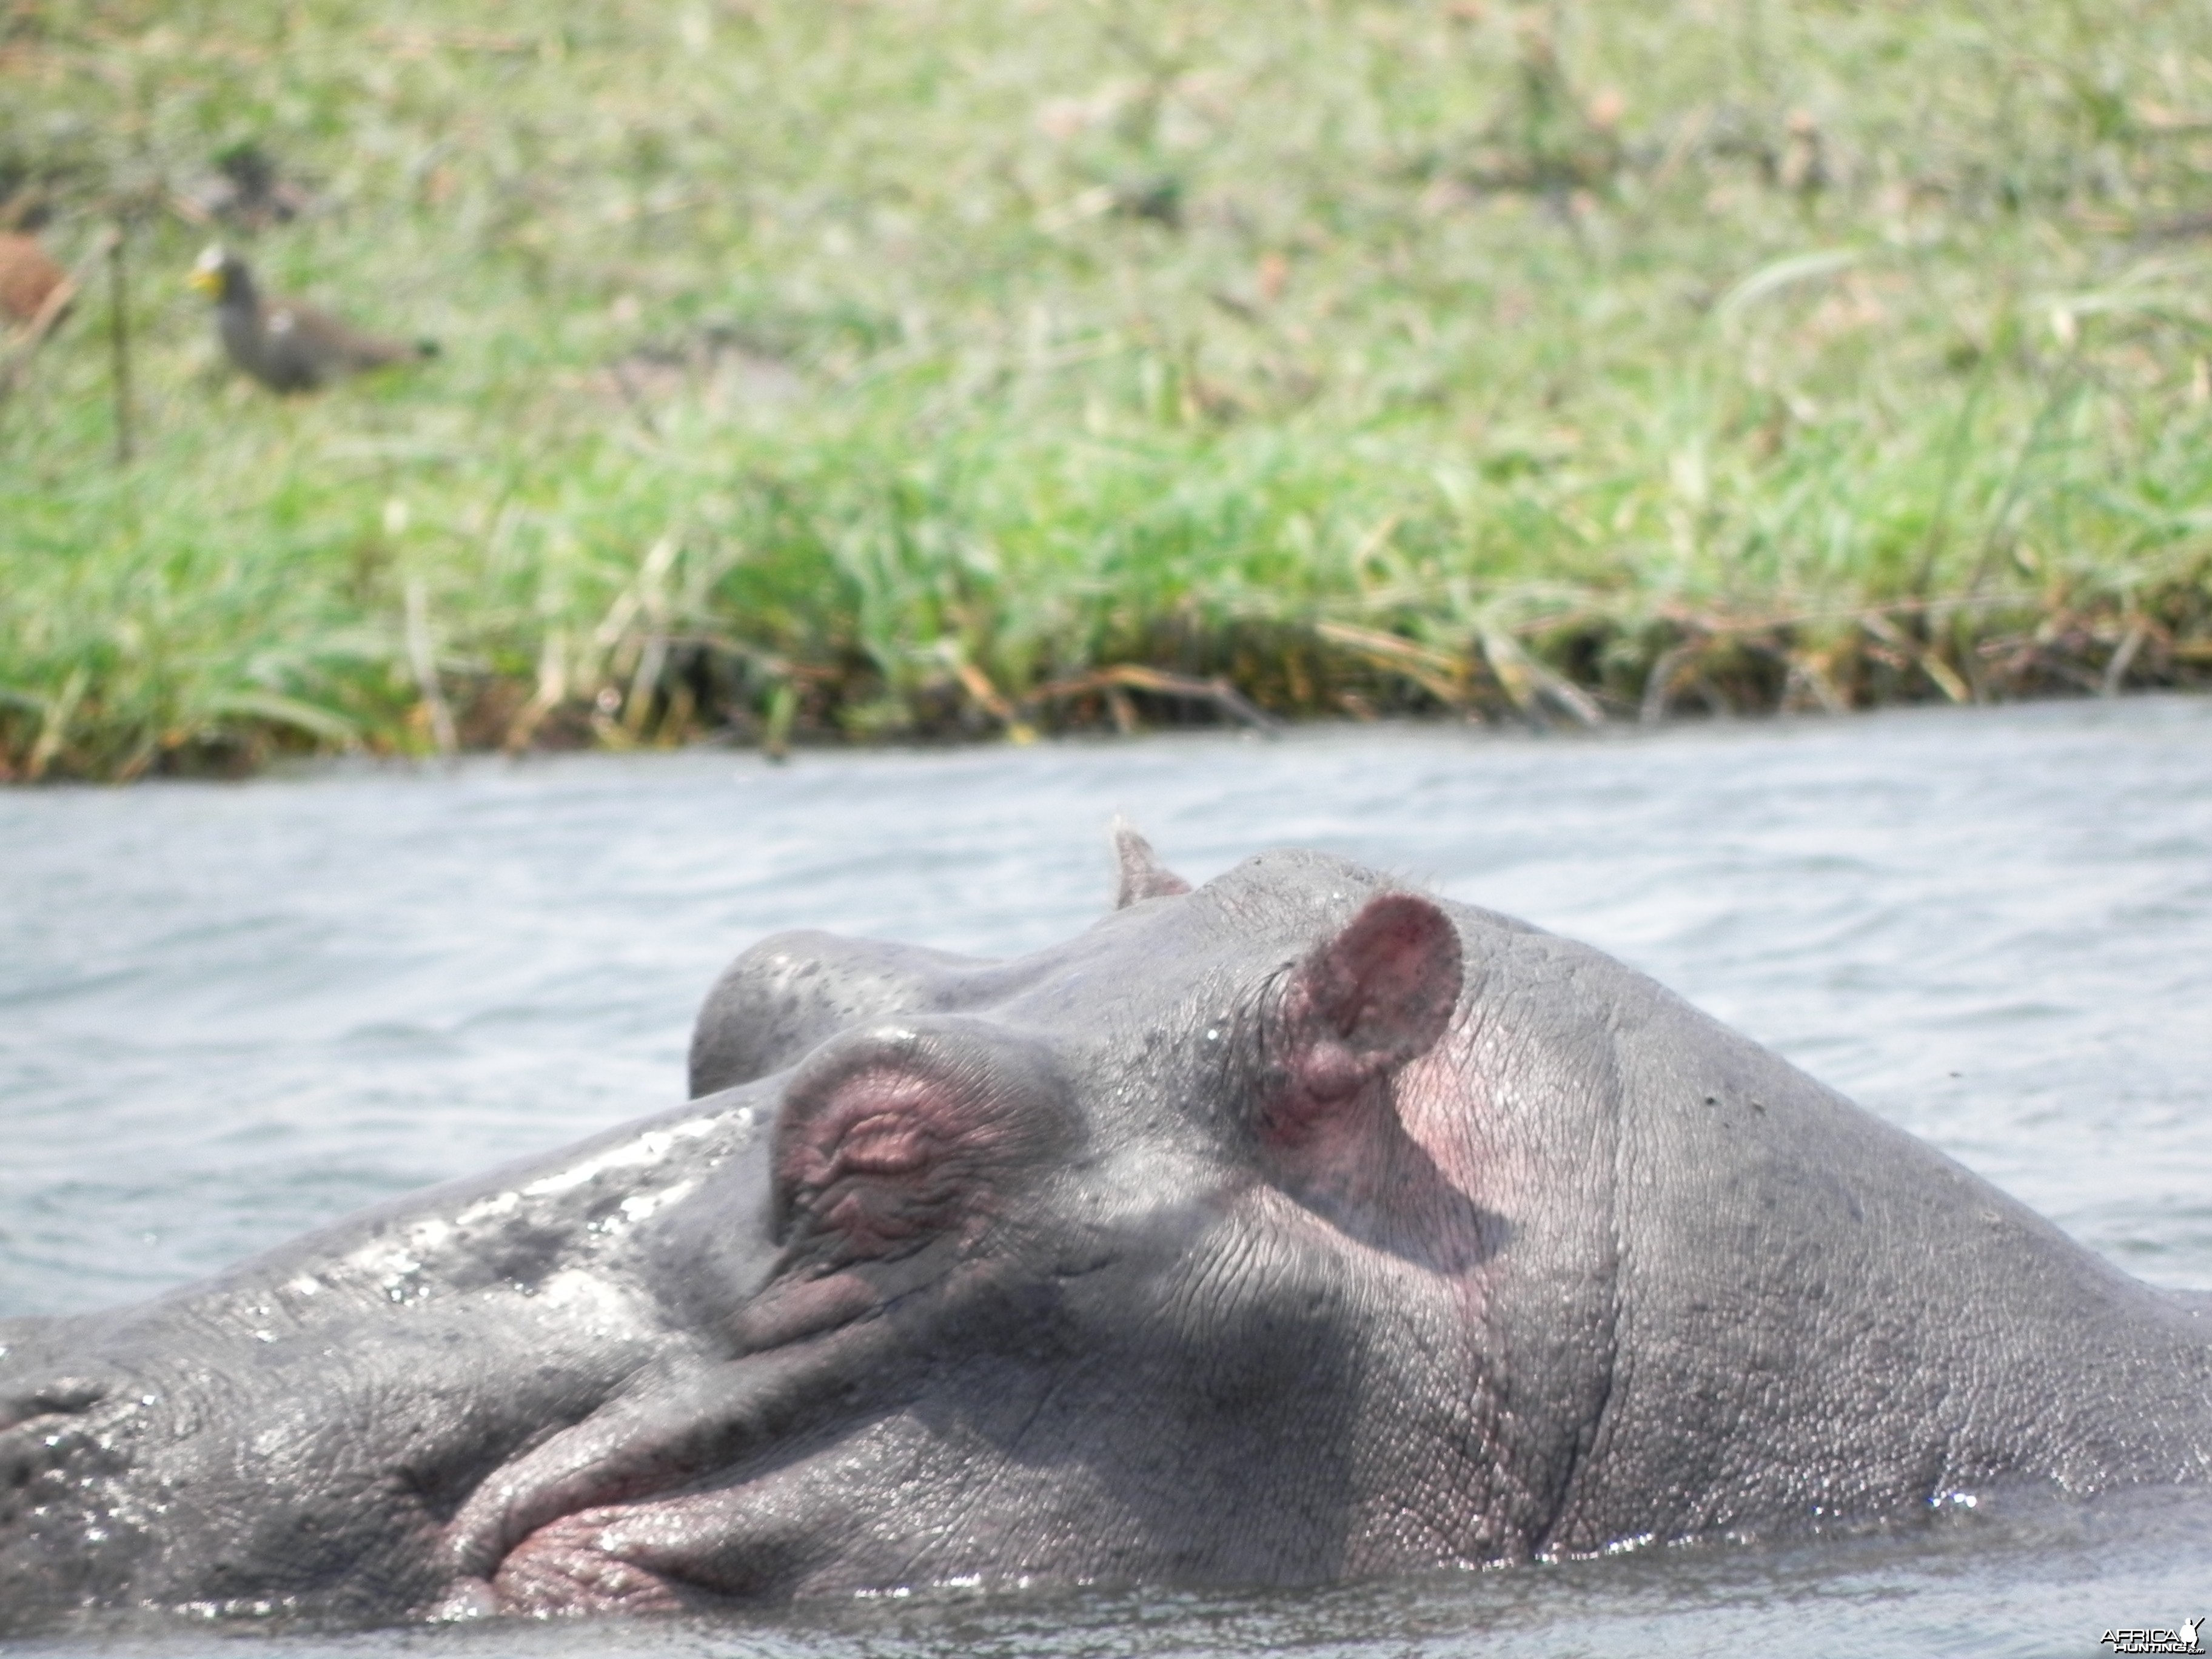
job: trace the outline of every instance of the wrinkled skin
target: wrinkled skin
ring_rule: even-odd
[[[2207,1479],[2212,1445],[2212,1315],[2130,1280],[1984,1183],[1600,954],[1498,916],[1405,893],[1371,872],[1310,854],[1268,854],[1192,892],[1124,834],[1120,906],[1077,939],[1012,962],[794,933],[756,946],[714,988],[694,1040],[694,1101],[563,1152],[390,1204],[139,1309],[0,1328],[0,1625],[21,1629],[75,1606],[294,1607],[337,1619],[659,1609],[949,1581],[1292,1583],[1893,1516],[2015,1479],[2074,1491]]]

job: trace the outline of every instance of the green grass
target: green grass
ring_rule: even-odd
[[[682,741],[716,729],[902,736],[1220,716],[1216,703],[1095,676],[1123,665],[1215,681],[1285,715],[1454,708],[1498,718],[1984,698],[2212,679],[2212,18],[2197,3],[1597,0],[1547,7],[1153,0],[11,0],[0,6],[0,184],[35,184],[56,210],[46,239],[69,260],[125,216],[137,455],[114,462],[106,291],[96,282],[0,410],[0,775],[103,777],[252,764],[283,749]],[[303,217],[240,234],[267,286],[446,348],[438,362],[286,402],[230,375],[181,276],[211,231],[175,205],[245,143],[313,192]]]

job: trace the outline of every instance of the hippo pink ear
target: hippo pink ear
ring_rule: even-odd
[[[1125,819],[1116,817],[1112,832],[1117,869],[1115,908],[1123,908],[1146,899],[1189,893],[1191,884],[1162,866],[1148,842]]]
[[[1371,1083],[1427,1052],[1449,1027],[1462,990],[1462,959],[1457,929],[1436,904],[1415,895],[1399,893],[1376,896],[1340,932],[1322,943],[1294,970],[1279,1006],[1280,1080],[1263,1109],[1266,1129],[1279,1139],[1296,1140],[1340,1103],[1347,1103]]]

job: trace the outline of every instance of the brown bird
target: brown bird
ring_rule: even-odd
[[[196,263],[189,284],[212,299],[218,335],[232,363],[276,392],[313,391],[344,375],[437,356],[439,346],[433,341],[405,342],[366,334],[304,303],[261,297],[246,262],[218,245],[209,247]]]
[[[27,323],[39,317],[54,292],[70,281],[66,272],[46,251],[34,236],[11,232],[0,232],[0,315],[14,322]]]

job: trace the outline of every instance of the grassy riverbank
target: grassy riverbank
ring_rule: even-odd
[[[1897,6],[1726,0],[1509,5],[1135,0],[11,0],[0,6],[0,181],[41,188],[65,259],[125,211],[136,457],[116,465],[106,292],[96,283],[0,408],[0,768],[16,779],[246,767],[281,749],[678,742],[708,732],[927,735],[1103,723],[1447,708],[1557,720],[2212,683],[2212,11],[2147,0]],[[286,290],[382,330],[441,339],[437,362],[288,403],[228,375],[182,273],[218,230]],[[251,147],[303,192],[300,216],[249,233],[208,225],[213,159]]]

